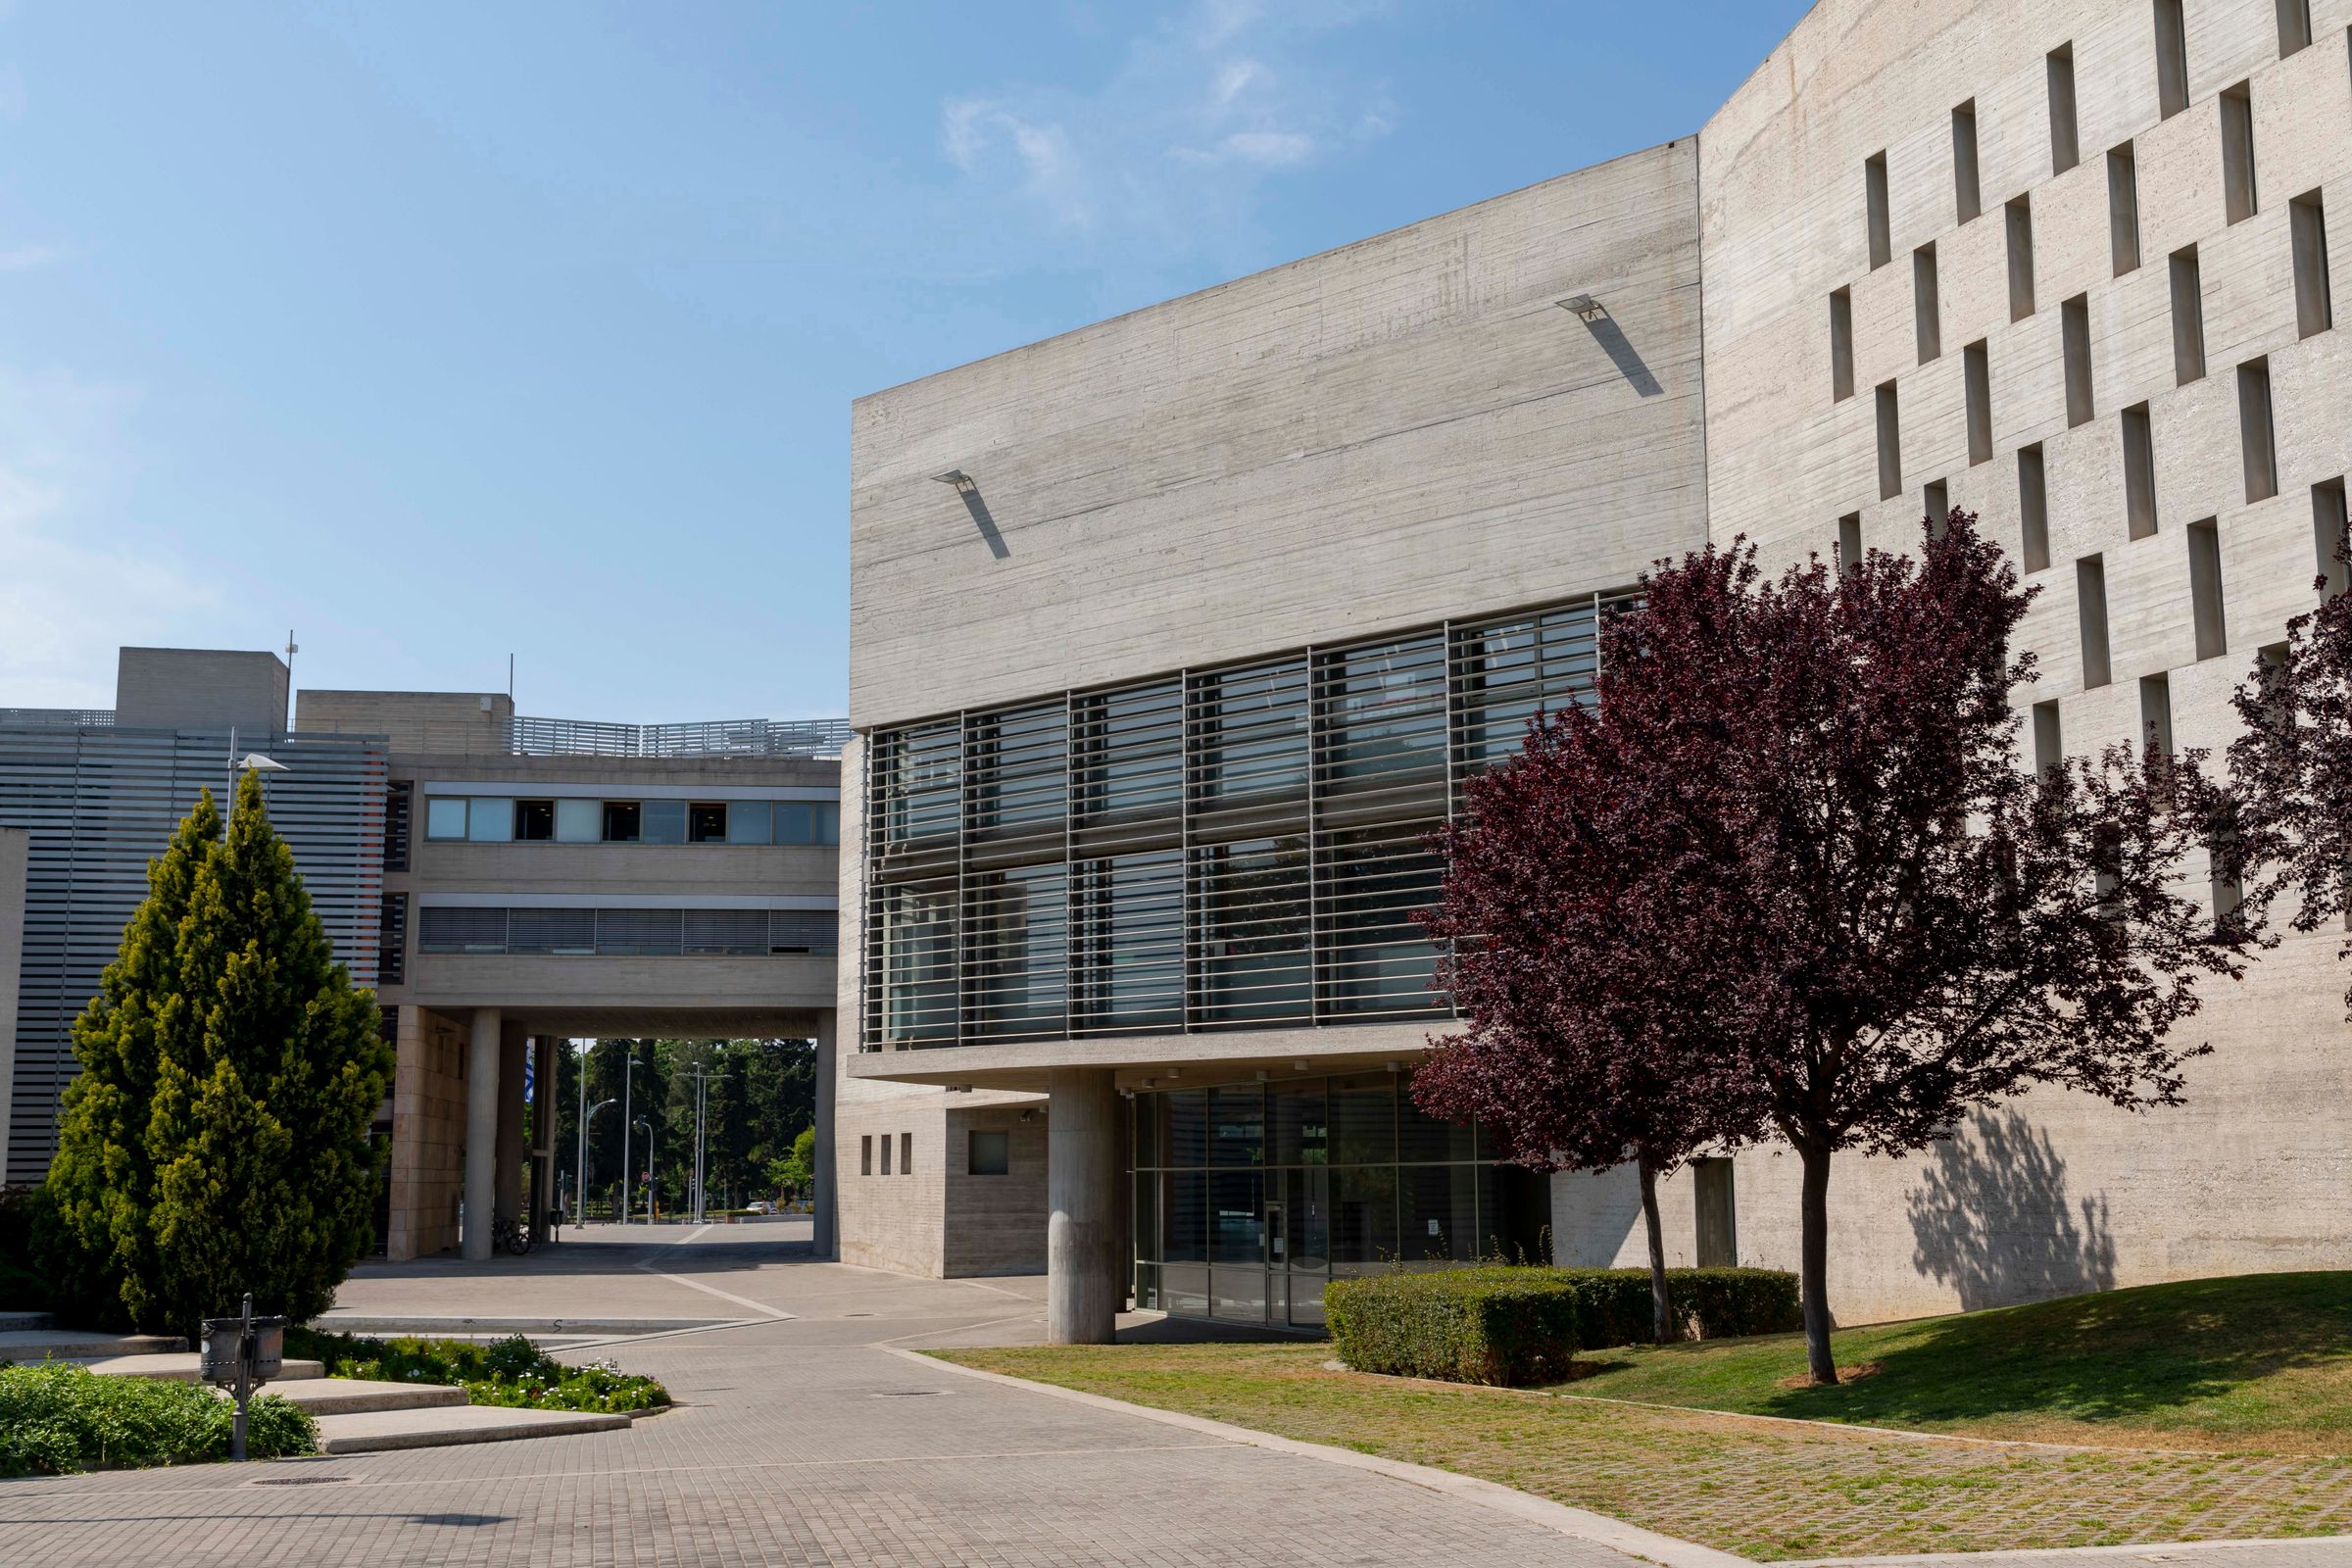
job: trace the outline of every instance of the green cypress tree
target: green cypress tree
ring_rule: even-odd
[[[307,1318],[331,1304],[334,1290],[368,1245],[374,1163],[368,1128],[392,1080],[392,1053],[379,1039],[372,994],[353,987],[312,907],[290,852],[269,822],[257,775],[242,778],[224,840],[211,839],[219,818],[207,796],[151,873],[151,893],[75,1035],[86,1079],[98,1063],[111,1074],[105,1089],[75,1089],[67,1118],[93,1124],[62,1147],[51,1174],[62,1217],[83,1249],[78,1279],[108,1286],[117,1315],[150,1331],[192,1335],[200,1318],[233,1311],[243,1291],[253,1292],[258,1309]],[[116,1167],[141,1179],[136,1195],[105,1198],[107,1250],[93,1254],[78,1194],[107,1186]],[[149,957],[152,937],[170,921],[171,956]],[[113,1065],[129,1056],[145,1066],[144,1081]],[[182,880],[175,855],[184,848],[193,871]]]

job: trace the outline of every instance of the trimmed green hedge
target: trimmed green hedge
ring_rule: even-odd
[[[0,1365],[0,1477],[216,1461],[229,1457],[234,1404],[199,1384],[127,1376],[102,1375],[65,1363]],[[279,1396],[264,1394],[249,1405],[248,1454],[257,1458],[317,1452],[317,1425],[306,1411]]]
[[[1563,1379],[1575,1352],[1651,1340],[1652,1310],[1648,1271],[1482,1266],[1468,1268],[1390,1273],[1331,1281],[1325,1295],[1327,1321],[1341,1359],[1353,1370],[1485,1384],[1517,1385]],[[1669,1292],[1675,1312],[1692,1337],[1711,1339],[1787,1331],[1801,1325],[1795,1276],[1768,1269],[1670,1269]]]
[[[520,1334],[485,1345],[466,1341],[398,1338],[387,1341],[294,1326],[286,1331],[286,1356],[320,1360],[328,1376],[395,1382],[449,1384],[465,1387],[473,1404],[564,1410],[621,1412],[655,1408],[670,1402],[665,1387],[653,1378],[622,1373],[610,1361],[576,1367],[556,1361]]]

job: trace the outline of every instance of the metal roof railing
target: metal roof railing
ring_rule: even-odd
[[[647,725],[518,716],[512,721],[512,750],[515,755],[662,758],[674,759],[708,757],[778,758],[838,756],[853,732],[847,719],[777,720],[745,719]]]
[[[84,728],[111,727],[115,724],[115,712],[111,710],[87,710],[0,708],[0,725],[51,726]]]

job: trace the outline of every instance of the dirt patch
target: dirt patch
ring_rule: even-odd
[[[1838,1375],[1840,1383],[1852,1383],[1875,1375],[1883,1371],[1883,1363],[1873,1361],[1838,1368]],[[1784,1389],[1798,1390],[1817,1386],[1808,1374],[1779,1380],[1777,1386]]]

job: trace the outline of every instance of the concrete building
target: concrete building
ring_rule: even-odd
[[[1564,1263],[1640,1256],[1631,1178],[1528,1179],[1489,1162],[1474,1134],[1424,1122],[1397,1091],[1447,1012],[1409,913],[1435,887],[1420,834],[1452,808],[1462,776],[1509,751],[1525,713],[1591,678],[1596,614],[1655,559],[1744,534],[1768,565],[1910,544],[1926,512],[1968,507],[2043,591],[2023,636],[2042,661],[2024,744],[2084,751],[2157,727],[2180,747],[2226,744],[2229,690],[2301,610],[2342,530],[2351,444],[2325,220],[2352,199],[2352,0],[1822,0],[1698,135],[861,400],[854,412],[852,725],[841,904],[858,946],[840,998],[859,1047],[839,1058],[837,1164],[845,1259],[937,1275],[1046,1266],[1055,1338],[1103,1339],[1120,1301],[1261,1321],[1317,1322],[1323,1282],[1353,1269],[1523,1250],[1547,1233]],[[2333,937],[2293,938],[2194,1024],[2214,1044],[2181,1109],[2138,1117],[2053,1093],[1982,1116],[1917,1160],[1844,1160],[1833,1196],[1832,1299],[1854,1321],[2191,1275],[2352,1262],[2352,1083]],[[1666,1191],[1674,1260],[1795,1265],[1795,1162],[1767,1148],[1701,1164]]]
[[[29,837],[22,828],[0,828],[0,1174],[7,1170],[22,953],[24,922]]]
[[[145,868],[201,788],[227,785],[230,758],[257,749],[289,765],[268,781],[269,803],[338,953],[358,983],[375,987],[398,1067],[375,1132],[390,1148],[377,1235],[393,1259],[453,1249],[486,1258],[494,1213],[544,1223],[555,1185],[552,1103],[542,1103],[540,1147],[524,1149],[525,1054],[541,1095],[571,1086],[556,1064],[559,1040],[593,1036],[815,1039],[829,1075],[835,987],[839,749],[847,727],[832,721],[628,725],[518,717],[505,694],[303,691],[288,733],[286,667],[270,654],[124,649],[117,710],[60,713],[0,710],[0,1020],[7,1020],[19,953],[28,981],[13,1029],[11,1180],[37,1181],[54,1150],[58,1100],[74,1070],[69,1033],[145,890]],[[10,847],[29,843],[29,891],[11,903]]]

